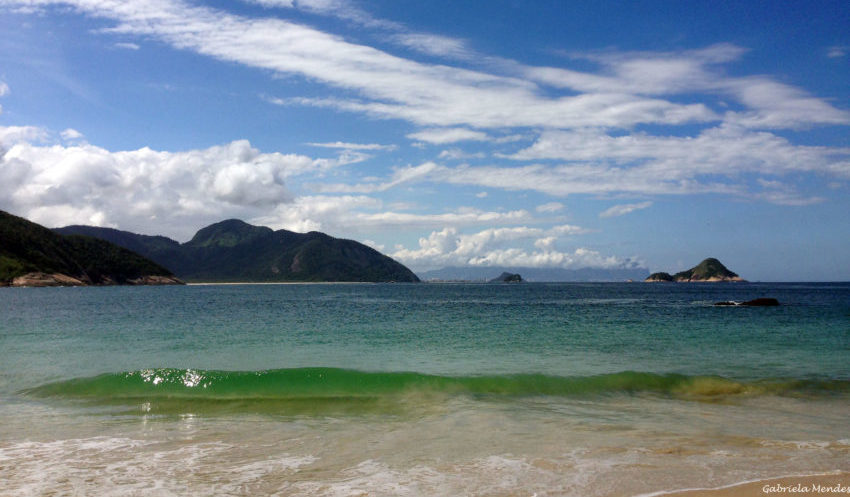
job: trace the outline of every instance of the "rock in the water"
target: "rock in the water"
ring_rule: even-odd
[[[777,299],[773,298],[758,298],[752,300],[743,302],[731,301],[726,301],[718,302],[713,305],[717,306],[778,306],[780,305]]]

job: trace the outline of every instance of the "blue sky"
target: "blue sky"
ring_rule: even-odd
[[[750,280],[850,280],[850,29],[850,5],[846,2],[602,2],[271,0],[208,2],[149,0],[0,1],[0,208],[49,226],[92,224],[188,240],[199,227],[227,218],[296,231],[316,230],[369,243],[418,271],[452,265],[503,265],[577,268],[639,266],[677,272],[713,255]]]

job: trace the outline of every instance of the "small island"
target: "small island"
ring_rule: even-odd
[[[516,273],[504,272],[499,276],[488,281],[491,283],[519,283],[523,281],[521,275]]]
[[[707,258],[694,267],[685,271],[679,272],[673,275],[665,272],[659,272],[653,273],[643,281],[647,282],[746,282],[739,275],[729,270],[716,258]]]

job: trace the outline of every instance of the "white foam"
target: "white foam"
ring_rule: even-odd
[[[0,472],[4,477],[0,479],[0,495],[41,495],[45,494],[116,495],[138,494],[164,496],[194,494],[244,494],[239,488],[256,483],[271,475],[293,472],[316,461],[316,457],[281,454],[258,461],[254,460],[242,461],[233,455],[241,456],[240,448],[223,442],[191,443],[187,445],[171,442],[157,442],[125,438],[95,437],[86,439],[71,439],[45,442],[23,441],[0,447]]]

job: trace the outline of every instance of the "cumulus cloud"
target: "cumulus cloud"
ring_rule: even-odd
[[[47,131],[42,128],[33,126],[0,126],[0,147],[9,146],[19,143],[34,142],[40,142],[45,140],[49,137]],[[0,148],[1,153],[3,148]]]
[[[448,266],[466,266],[560,267],[565,268],[598,267],[621,267],[625,261],[615,257],[603,255],[595,251],[584,248],[579,248],[572,251],[560,251],[555,248],[559,230],[547,230],[522,226],[508,228],[492,228],[469,234],[460,233],[457,228],[449,227],[433,232],[427,237],[419,238],[418,248],[410,249],[399,247],[390,255],[406,264],[419,270],[424,270]],[[523,243],[531,242],[529,247],[522,247]]]
[[[60,133],[62,139],[67,141],[80,140],[85,136],[80,132],[72,128],[67,128]]]
[[[0,127],[0,174],[5,189],[0,201],[3,208],[49,226],[74,223],[118,226],[122,228],[186,238],[197,228],[225,217],[252,218],[276,206],[293,202],[293,196],[286,184],[286,178],[302,174],[322,171],[339,164],[331,159],[316,159],[294,154],[262,153],[243,140],[204,149],[176,152],[154,151],[149,148],[116,152],[84,143],[68,146],[34,144],[34,140],[45,137],[46,132],[38,128]]]
[[[599,214],[599,217],[605,218],[622,216],[638,210],[645,209],[653,205],[651,201],[640,202],[641,203],[623,204],[615,205],[607,209]]]

